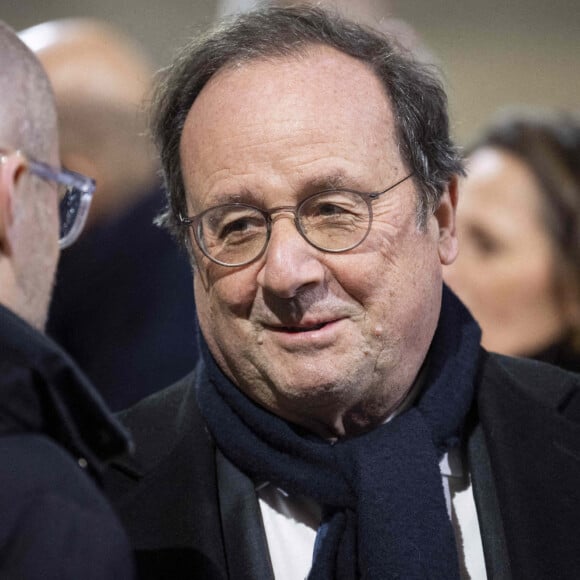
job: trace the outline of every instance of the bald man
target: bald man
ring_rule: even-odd
[[[35,52],[44,66],[55,89],[61,134],[61,155],[65,166],[95,176],[97,189],[86,232],[76,246],[61,262],[47,331],[67,348],[84,369],[113,409],[122,409],[188,371],[197,360],[197,347],[191,331],[195,319],[190,268],[185,255],[178,253],[168,234],[155,226],[153,221],[165,202],[156,173],[157,165],[145,132],[145,116],[142,105],[147,96],[153,67],[140,47],[120,30],[95,19],[67,19],[44,23],[21,32],[20,36]]]
[[[94,187],[93,179],[61,169],[58,147],[57,119],[53,94],[41,65],[11,29],[0,21],[0,245],[0,466],[0,577],[5,579],[44,580],[132,578],[133,563],[125,533],[99,488],[100,476],[108,460],[128,450],[128,438],[79,369],[57,345],[43,334],[60,249],[72,244],[83,226]]]

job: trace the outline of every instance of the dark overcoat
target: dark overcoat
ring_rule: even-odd
[[[107,460],[127,450],[128,440],[120,425],[108,411],[80,371],[57,345],[0,304],[0,578],[10,580],[123,580],[133,578],[133,560],[129,542],[121,524],[98,485]]]
[[[465,442],[489,579],[535,580],[580,578],[580,376],[540,362],[489,354],[482,351],[477,376],[476,394]],[[267,580],[272,574],[259,507],[253,483],[216,449],[200,415],[195,400],[195,372],[173,386],[145,400],[123,414],[122,419],[135,439],[137,450],[134,459],[115,464],[106,478],[106,487],[125,524],[136,551],[140,574],[147,579]]]

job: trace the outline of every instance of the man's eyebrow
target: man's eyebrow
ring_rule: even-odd
[[[221,192],[211,195],[209,199],[206,202],[208,207],[212,207],[234,203],[249,203],[254,205],[257,199],[261,197],[251,190],[247,188],[241,188],[240,190],[233,192]]]
[[[340,170],[326,175],[316,177],[308,182],[308,189],[317,190],[321,191],[322,190],[341,188],[352,187],[353,183],[353,179]]]
[[[348,188],[355,189],[356,181],[350,176],[341,170],[336,170],[324,175],[317,176],[307,180],[303,184],[299,189],[303,191],[305,195],[327,190]],[[206,207],[201,208],[198,213],[212,207],[235,203],[246,203],[253,206],[260,207],[264,200],[264,195],[245,187],[241,187],[238,191],[232,192],[218,192],[210,196],[206,201]]]

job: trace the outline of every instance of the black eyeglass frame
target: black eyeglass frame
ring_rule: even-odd
[[[363,192],[342,188],[336,188],[319,191],[307,197],[295,206],[279,206],[266,210],[244,203],[233,203],[223,204],[209,208],[194,216],[183,216],[180,212],[178,218],[181,225],[192,228],[197,245],[205,256],[214,263],[227,267],[240,267],[248,265],[260,259],[267,249],[271,235],[272,225],[272,215],[281,212],[286,212],[294,214],[294,223],[298,232],[309,245],[325,253],[343,253],[352,250],[362,244],[369,234],[373,220],[372,202],[401,184],[413,176],[415,172],[412,172],[380,192]],[[369,218],[366,232],[360,240],[348,247],[335,250],[322,248],[309,239],[303,229],[299,217],[301,208],[314,197],[333,192],[343,192],[359,195],[367,205]],[[263,216],[266,224],[266,235],[263,247],[257,255],[249,260],[233,264],[225,263],[210,255],[203,242],[203,238],[201,234],[201,227],[203,218],[207,213],[223,207],[247,208],[257,211]]]

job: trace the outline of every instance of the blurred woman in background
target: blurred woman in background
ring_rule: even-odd
[[[480,323],[483,331],[483,344],[487,349],[506,354],[541,359],[580,373],[580,120],[568,114],[549,115],[519,113],[502,117],[469,149],[468,174],[461,184],[457,218],[460,253],[456,263],[446,269],[446,281],[462,299]]]

